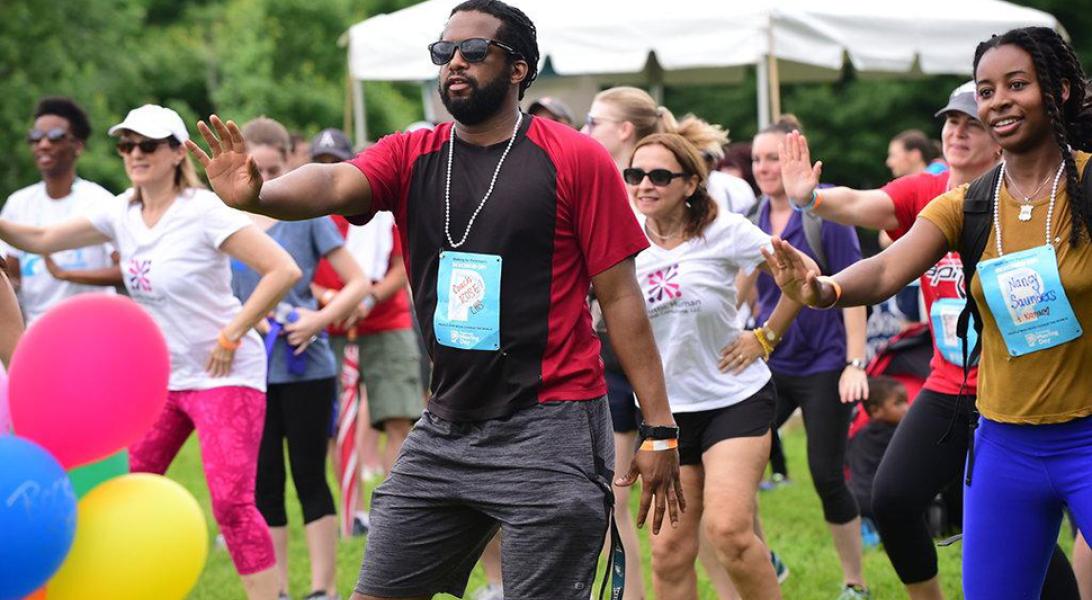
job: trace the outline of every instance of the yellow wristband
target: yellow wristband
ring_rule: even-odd
[[[833,302],[826,306],[815,306],[814,308],[825,310],[834,308],[842,296],[842,288],[832,277],[826,276],[820,276],[815,279],[821,283],[825,283],[829,284],[834,288],[835,298]]]
[[[224,333],[223,331],[220,331],[217,339],[219,346],[227,350],[236,351],[242,344],[242,339],[234,341],[230,340]]]
[[[774,349],[770,342],[766,339],[765,328],[760,327],[753,330],[753,332],[764,353],[764,358],[768,360]]]
[[[648,439],[643,442],[638,450],[645,451],[662,451],[674,449],[678,447],[678,439],[658,440],[654,440]]]

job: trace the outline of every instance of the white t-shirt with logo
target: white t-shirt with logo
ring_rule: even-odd
[[[236,351],[230,374],[214,379],[204,369],[221,331],[241,309],[241,302],[232,294],[230,257],[219,249],[221,244],[235,232],[251,224],[244,214],[223,204],[215,194],[205,190],[191,189],[176,198],[154,227],[149,228],[142,218],[142,204],[130,201],[132,190],[127,190],[110,203],[88,214],[93,226],[114,240],[120,254],[123,279],[131,297],[150,313],[165,336],[170,352],[171,364],[170,391],[199,390],[225,386],[243,386],[265,391],[267,360],[261,338],[252,330],[244,337],[242,346]]]
[[[97,184],[77,178],[73,183],[71,193],[64,198],[53,199],[48,196],[45,183],[40,182],[17,191],[10,195],[0,214],[0,218],[21,224],[40,227],[53,225],[83,214],[94,207],[113,202],[114,195]],[[43,257],[3,245],[3,252],[18,259],[21,272],[21,287],[18,296],[27,324],[36,320],[56,304],[75,295],[91,292],[114,294],[114,288],[79,284],[57,280],[48,272]],[[53,253],[52,258],[62,270],[81,270],[105,268],[113,265],[111,245],[104,244]]]
[[[654,244],[636,256],[637,277],[643,292],[656,344],[662,358],[668,396],[672,412],[691,412],[717,409],[737,404],[757,393],[772,377],[763,360],[756,360],[738,375],[720,372],[718,366],[721,350],[743,333],[736,322],[737,293],[735,279],[740,269],[749,274],[763,259],[760,248],[769,247],[770,237],[740,215],[721,211],[702,236],[688,240],[672,250],[666,250]]]

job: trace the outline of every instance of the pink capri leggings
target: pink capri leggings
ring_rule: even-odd
[[[213,514],[224,536],[228,549],[239,575],[248,575],[262,571],[275,565],[275,555],[268,527],[255,505],[255,486],[258,452],[262,436],[266,406],[264,393],[250,387],[228,386],[202,390],[171,391],[164,409],[152,429],[130,449],[131,471],[164,474],[193,429],[197,431],[206,478],[211,497]]]

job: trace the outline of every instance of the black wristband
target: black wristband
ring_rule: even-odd
[[[649,426],[642,422],[639,426],[638,431],[640,439],[663,440],[677,440],[679,436],[679,427],[675,426]]]

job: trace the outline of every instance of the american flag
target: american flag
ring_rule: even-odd
[[[367,401],[360,397],[359,352],[354,333],[350,332],[345,348],[340,377],[341,388],[340,405],[337,439],[338,475],[341,492],[341,517],[340,524],[342,536],[349,537],[352,532],[353,521],[359,492],[358,459],[356,448],[356,427],[358,410]]]

